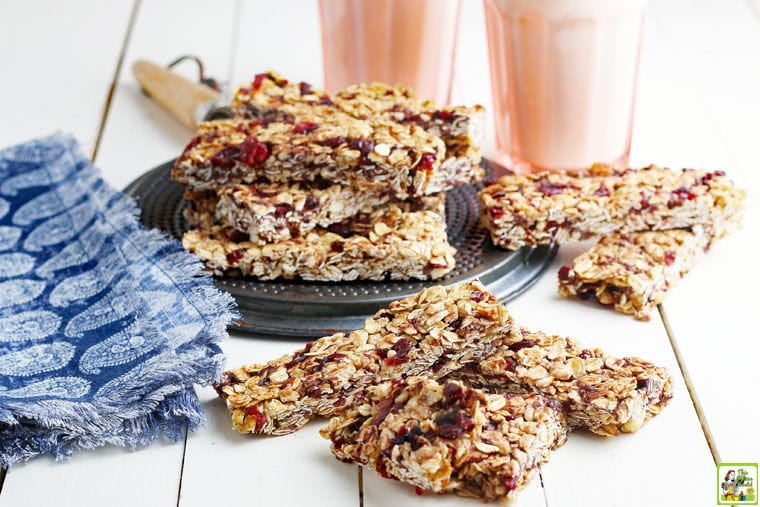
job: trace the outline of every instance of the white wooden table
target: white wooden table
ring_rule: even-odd
[[[540,282],[509,305],[514,316],[527,326],[578,338],[617,355],[637,355],[669,367],[675,376],[676,396],[666,410],[637,433],[605,440],[580,431],[572,435],[515,503],[528,506],[621,505],[715,505],[715,462],[760,461],[757,360],[760,356],[760,264],[758,260],[760,218],[760,0],[651,0],[642,57],[631,163],[723,169],[749,192],[750,205],[742,230],[715,245],[705,260],[674,289],[651,322],[643,323],[592,304],[558,299],[552,269]],[[148,169],[176,156],[192,135],[141,93],[130,73],[131,64],[141,57],[164,63],[189,52],[203,58],[211,75],[234,84],[247,82],[254,73],[273,68],[294,79],[322,82],[317,6],[314,0],[247,1],[157,0],[109,2],[78,0],[62,3],[41,0],[0,0],[0,145],[5,146],[60,129],[74,133],[92,155],[108,181],[119,189]],[[226,411],[211,389],[200,390],[209,426],[177,444],[157,444],[135,453],[112,447],[77,454],[64,465],[42,457],[6,473],[0,494],[2,506],[51,505],[257,505],[327,505],[334,506],[479,505],[474,501],[454,497],[416,496],[413,489],[367,472],[359,483],[357,467],[336,461],[317,432],[319,421],[292,435],[278,438],[254,438],[231,431]],[[481,1],[464,0],[453,97],[457,103],[491,103]],[[298,340],[253,339],[239,334],[223,344],[230,365],[271,359],[298,347]],[[581,250],[563,246],[553,271]]]

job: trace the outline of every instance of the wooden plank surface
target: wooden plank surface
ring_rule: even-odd
[[[3,2],[0,6],[0,71],[2,78],[0,101],[0,146],[6,146],[49,134],[58,129],[73,133],[89,153],[93,149],[109,87],[115,71],[118,54],[122,47],[133,2],[127,1],[113,3],[85,0],[68,3],[66,9],[56,8],[47,0],[30,0],[22,2]]]

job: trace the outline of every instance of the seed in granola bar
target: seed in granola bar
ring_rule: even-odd
[[[269,150],[267,145],[254,136],[247,136],[240,146],[240,158],[247,166],[255,166],[264,162],[269,156]]]
[[[232,168],[238,159],[240,152],[240,147],[236,146],[230,146],[222,149],[211,157],[211,162],[214,166],[226,169]]]
[[[456,409],[445,413],[436,419],[436,427],[435,431],[437,436],[447,439],[456,439],[464,433],[472,430],[475,425],[471,417],[462,410]]]
[[[319,125],[317,123],[306,121],[297,123],[294,127],[294,132],[301,134],[307,134],[317,129]]]

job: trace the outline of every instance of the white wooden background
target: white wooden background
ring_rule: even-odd
[[[639,505],[715,505],[715,461],[760,461],[757,359],[760,355],[758,234],[760,226],[760,0],[651,0],[645,32],[631,163],[723,169],[750,192],[750,206],[742,230],[719,243],[670,295],[659,312],[648,324],[586,303],[558,299],[553,272],[580,252],[580,246],[563,247],[553,269],[539,283],[508,306],[520,323],[577,338],[618,355],[637,355],[669,367],[676,377],[676,396],[666,410],[636,434],[607,439],[575,432],[514,504],[524,506]],[[210,74],[233,84],[247,82],[255,72],[274,68],[292,79],[322,83],[317,6],[315,0],[243,1],[166,0],[102,1],[0,0],[0,145],[5,146],[60,129],[74,133],[92,154],[107,180],[119,189],[148,169],[176,156],[192,135],[139,92],[130,70],[134,60],[145,58],[164,63],[183,53],[201,55]],[[344,506],[479,505],[474,501],[454,497],[416,496],[412,488],[365,473],[360,486],[357,468],[336,461],[317,432],[319,421],[293,435],[277,438],[253,438],[232,432],[223,405],[209,388],[199,390],[210,423],[180,444],[158,444],[135,453],[112,447],[78,454],[63,465],[42,457],[6,473],[0,493],[0,505],[157,505],[316,505]],[[454,95],[455,102],[490,104],[482,7],[479,0],[463,0]],[[298,340],[252,339],[239,334],[223,344],[230,365],[268,360],[298,347]]]

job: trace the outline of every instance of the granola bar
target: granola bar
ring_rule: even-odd
[[[360,279],[379,280],[387,278],[398,280],[412,279],[433,280],[440,278],[454,268],[456,250],[448,243],[445,224],[441,216],[433,212],[403,212],[398,206],[390,205],[367,215],[359,215],[351,221],[333,225],[328,229],[316,229],[301,237],[258,246],[247,240],[247,236],[229,227],[216,225],[208,229],[191,229],[184,234],[182,241],[187,250],[199,256],[207,266],[218,274],[232,270],[264,280],[301,278],[305,280],[328,281],[334,282]]]
[[[703,227],[697,226],[690,229],[677,229],[624,234],[618,233],[603,237],[593,248],[574,259],[573,266],[563,266],[558,273],[560,295],[566,297],[593,298],[604,305],[613,305],[615,310],[631,315],[640,320],[648,320],[655,306],[662,302],[668,289],[676,284],[703,257],[713,238]]]
[[[663,230],[687,227],[698,224],[710,226],[716,236],[720,237],[736,226],[745,195],[744,190],[737,189],[722,171],[707,172],[694,170],[675,171],[654,166],[618,171],[605,166],[598,165],[591,168],[587,174],[542,173],[527,175],[508,175],[499,179],[498,183],[485,188],[480,195],[482,218],[495,244],[508,249],[516,249],[526,245],[545,245],[554,241],[565,242],[582,240],[593,236],[649,230]]]
[[[453,493],[486,501],[511,499],[531,479],[538,464],[548,461],[549,451],[565,443],[567,430],[558,404],[538,395],[510,395],[488,394],[455,381],[442,384],[427,378],[412,377],[386,383],[367,389],[365,403],[352,407],[332,418],[321,434],[332,441],[331,450],[339,460],[369,466],[383,477],[397,479],[425,490],[437,493]]]
[[[512,320],[505,308],[477,280],[460,285],[447,287],[435,286],[396,302],[367,319],[362,329],[321,338],[292,353],[263,365],[244,366],[225,373],[224,380],[216,389],[225,400],[235,429],[245,433],[281,435],[296,431],[315,415],[330,416],[339,408],[350,405],[351,396],[378,382],[413,375],[422,375],[439,378],[470,361],[477,360],[492,352],[512,326]]]
[[[447,144],[456,143],[479,144],[484,136],[484,110],[482,106],[467,107],[459,106],[436,108],[432,101],[419,101],[412,89],[402,86],[391,86],[379,83],[354,85],[330,97],[325,91],[313,88],[308,82],[290,83],[274,72],[256,75],[250,86],[242,87],[237,90],[232,101],[232,110],[236,115],[246,118],[272,119],[295,122],[302,116],[312,114],[318,115],[337,110],[359,119],[366,119],[378,116],[383,116],[400,123],[414,124],[443,139]]]
[[[320,179],[346,184],[373,184],[401,194],[415,196],[441,191],[445,188],[432,188],[427,185],[445,159],[445,148],[441,140],[419,128],[380,119],[369,121],[359,120],[337,113],[332,117],[309,117],[296,124],[277,122],[269,123],[258,120],[216,120],[199,124],[197,135],[177,160],[172,172],[173,179],[195,190],[216,189],[235,183],[313,181]]]
[[[522,339],[500,347],[495,354],[452,373],[450,377],[490,392],[515,394],[538,393],[561,403],[566,413],[568,425],[573,428],[584,428],[601,435],[613,436],[623,432],[636,432],[645,421],[658,414],[672,397],[672,379],[667,370],[637,358],[627,357],[621,359],[609,356],[600,350],[585,348],[573,339],[515,328],[512,332]]]
[[[289,184],[252,185],[236,185],[218,190],[219,199],[215,209],[216,218],[219,223],[232,227],[249,235],[249,241],[260,245],[304,236],[317,227],[327,228],[331,225],[346,221],[361,213],[370,213],[378,207],[390,201],[404,211],[420,211],[428,209],[444,216],[445,195],[422,196],[406,201],[391,198],[391,193],[375,187],[351,187],[337,184],[321,188],[310,187],[300,183]]]

